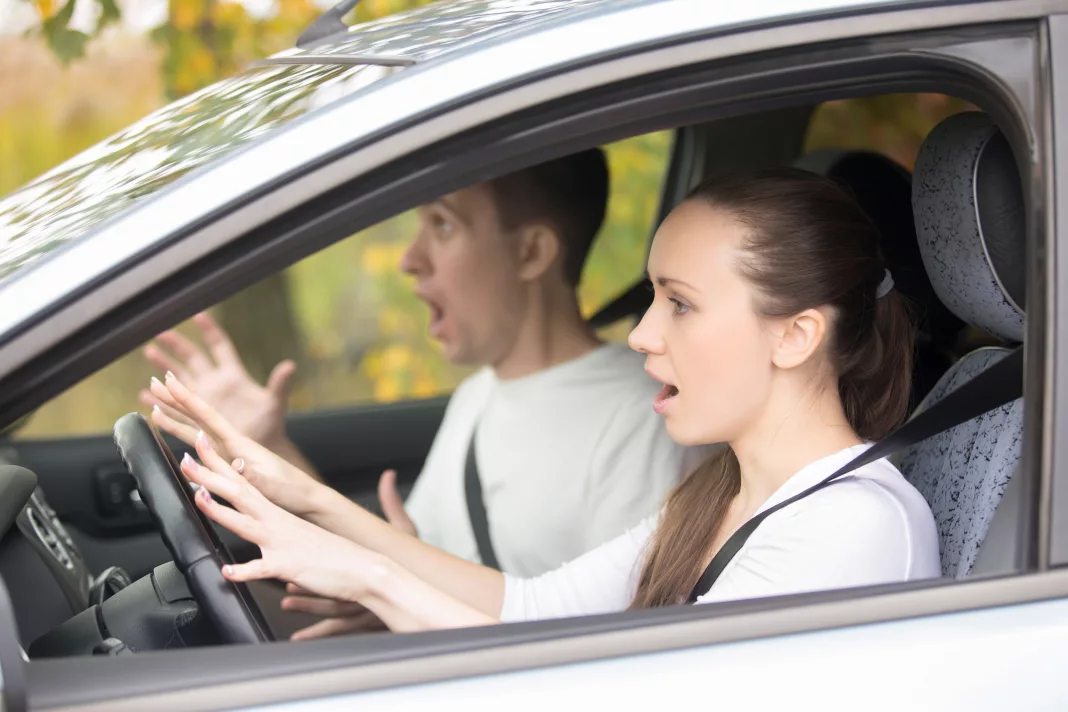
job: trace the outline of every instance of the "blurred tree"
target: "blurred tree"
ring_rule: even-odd
[[[255,60],[292,47],[300,33],[322,12],[313,0],[275,0],[268,15],[254,17],[244,4],[231,0],[168,0],[167,22],[152,30],[151,37],[163,50],[161,68],[164,88],[168,99],[178,99],[244,69]],[[218,316],[245,357],[251,374],[263,380],[277,361],[288,357],[304,363],[290,299],[287,271],[268,278],[217,306]],[[76,0],[57,6],[54,0],[26,0],[35,4],[42,22],[30,32],[41,36],[64,64],[83,56],[90,35],[69,27]],[[350,15],[350,21],[360,22],[427,4],[431,0],[365,0]],[[99,6],[98,21],[92,34],[96,34],[122,17],[115,0],[92,0]]]

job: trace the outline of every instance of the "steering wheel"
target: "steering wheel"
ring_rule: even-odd
[[[222,566],[234,562],[208,519],[195,505],[190,484],[181,473],[173,453],[156,431],[141,414],[131,413],[119,419],[114,426],[113,435],[122,460],[136,482],[139,492],[190,590],[225,643],[259,643],[271,640],[270,629],[245,583],[230,582],[222,576]]]

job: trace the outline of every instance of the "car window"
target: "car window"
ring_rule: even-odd
[[[934,93],[910,93],[882,95],[825,102],[817,107],[810,121],[804,147],[806,153],[827,149],[872,151],[886,156],[911,171],[922,141],[934,126],[949,115],[975,109],[974,105],[953,96]]]
[[[413,210],[376,225],[319,252],[217,305],[212,312],[233,337],[251,373],[262,382],[281,359],[294,359],[299,366],[290,408],[295,412],[432,397],[449,393],[469,371],[449,363],[428,333],[428,309],[412,293],[411,279],[400,272],[398,262],[418,222]],[[640,277],[670,152],[671,132],[660,132],[636,137],[605,146],[612,175],[607,217],[590,253],[579,291],[581,307],[588,316]],[[16,434],[22,439],[108,432],[119,416],[141,407],[136,395],[154,373],[137,351],[120,359],[40,408]],[[603,338],[625,340],[630,325],[622,324],[604,330]],[[178,328],[193,336],[189,323]]]

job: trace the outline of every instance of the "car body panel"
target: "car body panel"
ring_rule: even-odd
[[[512,672],[252,708],[264,712],[324,712],[343,709],[417,711],[440,707],[445,700],[460,702],[467,711],[513,708],[518,690],[522,690],[523,709],[581,708],[598,707],[619,710],[672,709],[704,705],[718,709],[797,709],[801,700],[827,710],[941,710],[957,709],[996,712],[1013,709],[1035,711],[1068,709],[1068,688],[1059,682],[1068,657],[1068,601],[1060,600],[832,630]]]

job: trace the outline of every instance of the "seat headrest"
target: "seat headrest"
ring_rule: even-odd
[[[881,235],[880,248],[898,291],[919,308],[920,326],[925,339],[939,346],[952,346],[964,323],[939,300],[930,281],[917,241],[912,210],[912,179],[907,169],[888,157],[871,151],[827,149],[809,153],[794,163],[797,167],[813,171],[845,186],[876,225]]]
[[[1025,308],[1025,205],[1018,170],[1008,141],[986,114],[968,112],[948,117],[932,130],[920,148],[913,174],[912,203],[921,254],[933,286],[940,300],[963,320],[1006,340],[1023,341]]]

